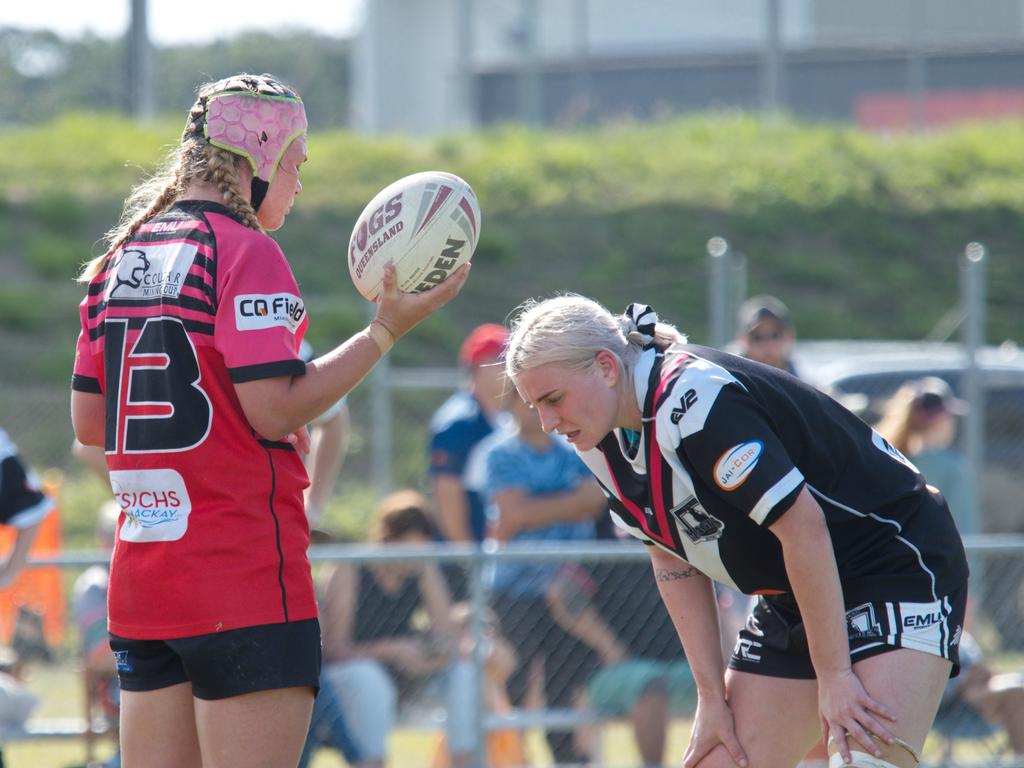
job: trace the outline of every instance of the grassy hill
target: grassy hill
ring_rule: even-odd
[[[1014,250],[1024,234],[1024,126],[1016,122],[978,126],[927,136],[877,137],[846,128],[720,115],[648,124],[625,124],[568,133],[546,133],[513,128],[421,141],[399,138],[368,139],[341,132],[312,134],[302,198],[280,236],[312,307],[312,340],[320,346],[360,325],[366,308],[350,286],[342,256],[355,215],[376,191],[400,175],[429,168],[445,168],[466,177],[478,191],[484,216],[484,231],[471,284],[452,310],[431,321],[420,335],[421,345],[399,348],[400,362],[447,361],[461,333],[476,321],[499,319],[524,297],[571,289],[594,294],[614,308],[642,297],[698,339],[706,334],[706,240],[722,234],[750,259],[751,290],[776,292],[792,304],[803,337],[916,337],[925,334],[956,299],[956,258],[968,241],[982,240],[991,255],[989,339],[1000,340],[1020,332],[1024,311],[1013,286],[1022,284],[1024,262]],[[29,129],[0,131],[9,150],[0,162],[0,350],[24,378],[64,379],[66,355],[21,361],[21,347],[67,352],[75,327],[75,265],[100,249],[102,232],[113,223],[128,187],[157,165],[180,131],[177,119],[134,125],[113,116],[78,114]]]
[[[456,302],[415,331],[414,342],[397,345],[395,365],[449,365],[464,333],[479,321],[500,321],[523,299],[565,290],[584,292],[618,310],[631,300],[645,300],[697,341],[707,341],[707,239],[722,235],[748,257],[751,292],[775,292],[791,305],[802,338],[919,338],[928,333],[957,301],[957,261],[967,242],[979,240],[990,249],[988,341],[1019,337],[1024,326],[1024,261],[1017,249],[1024,236],[1024,122],[989,124],[921,136],[876,136],[844,127],[722,114],[645,124],[626,123],[570,132],[541,132],[512,127],[425,141],[399,137],[365,138],[344,132],[312,133],[302,196],[278,238],[293,264],[311,312],[311,343],[323,350],[364,324],[368,307],[349,282],[344,256],[354,217],[378,190],[403,174],[434,168],[459,173],[477,189],[483,213],[483,234],[470,283]],[[102,250],[102,233],[114,223],[129,187],[154,168],[180,135],[180,117],[136,125],[113,115],[76,114],[25,129],[0,129],[6,151],[0,155],[0,357],[6,398],[0,398],[0,424],[8,424],[24,447],[47,463],[64,458],[69,439],[65,400],[82,289],[72,281],[80,263]],[[415,482],[422,476],[423,436],[405,433],[396,441],[400,481]],[[441,394],[419,392],[400,404],[396,417],[403,425],[421,425]],[[368,416],[361,413],[351,465],[358,478],[371,475],[367,456],[360,448]]]

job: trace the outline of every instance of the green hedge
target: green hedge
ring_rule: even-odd
[[[565,289],[586,292],[616,308],[633,299],[646,299],[697,339],[706,339],[706,240],[722,234],[750,257],[750,290],[775,292],[792,304],[803,337],[915,337],[925,335],[957,299],[957,256],[971,239],[984,241],[991,251],[989,340],[1018,336],[1024,317],[1016,286],[1024,284],[1024,262],[1015,251],[1024,234],[1024,123],[985,124],[921,136],[877,136],[846,127],[722,114],[643,124],[627,123],[570,132],[547,132],[508,127],[423,141],[402,137],[366,138],[346,132],[313,133],[302,198],[279,236],[313,308],[312,341],[322,347],[363,323],[365,307],[348,282],[344,253],[354,216],[378,189],[403,174],[440,167],[464,176],[477,188],[485,226],[470,285],[452,310],[430,320],[419,333],[419,344],[399,347],[399,362],[447,362],[462,333],[475,322],[502,319],[521,299]],[[75,332],[74,307],[63,307],[77,265],[102,248],[101,234],[112,225],[127,189],[160,162],[181,131],[178,117],[140,124],[109,115],[74,114],[30,129],[0,129],[7,151],[0,156],[0,252],[5,290],[18,292],[17,305],[4,309],[10,331],[59,337]],[[38,305],[47,306],[54,319],[40,329]]]
[[[647,123],[628,123],[558,134],[510,127],[420,141],[397,137],[365,138],[346,132],[314,133],[310,139],[311,164],[304,171],[308,204],[342,209],[359,208],[384,184],[405,172],[440,166],[465,176],[476,188],[486,209],[496,213],[527,208],[569,207],[596,213],[654,204],[675,203],[730,212],[755,210],[768,206],[794,206],[819,211],[847,205],[918,212],[1007,206],[1018,210],[1024,196],[1024,122],[987,123],[929,135],[877,136],[844,126],[778,120],[764,121],[738,113]],[[121,199],[131,182],[160,161],[164,152],[176,143],[182,125],[177,118],[137,124],[112,115],[72,114],[47,124],[0,131],[9,152],[0,157],[0,198],[36,197],[52,190],[95,198]]]

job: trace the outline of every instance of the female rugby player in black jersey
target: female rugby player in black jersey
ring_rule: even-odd
[[[605,489],[614,522],[647,543],[660,592],[678,630],[697,683],[700,698],[684,767],[793,767],[825,731],[834,764],[915,766],[945,684],[956,664],[966,596],[967,567],[961,540],[943,498],[900,453],[840,404],[783,371],[691,343],[646,306],[634,304],[620,317],[583,296],[567,295],[524,305],[513,321],[505,369],[524,400],[538,409],[545,430],[566,436]],[[760,597],[726,669],[721,653],[712,579]]]

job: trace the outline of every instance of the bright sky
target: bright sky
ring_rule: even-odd
[[[148,26],[151,39],[158,45],[175,44],[190,41],[207,41],[251,29],[271,30],[275,28],[306,28],[336,36],[349,36],[360,24],[363,0],[191,0],[149,0]],[[64,36],[75,37],[88,31],[105,38],[121,35],[127,27],[131,0],[1,0],[0,5],[0,27],[9,26],[52,30]]]

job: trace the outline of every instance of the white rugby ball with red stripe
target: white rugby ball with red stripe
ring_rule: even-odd
[[[348,253],[349,271],[354,284],[363,296],[374,302],[381,291],[384,268],[390,262],[396,266],[399,290],[410,294],[426,290],[442,282],[456,269],[471,258],[479,241],[481,216],[476,196],[470,185],[458,176],[445,172],[431,171],[407,176],[389,185],[374,197],[359,216],[350,238]]]

